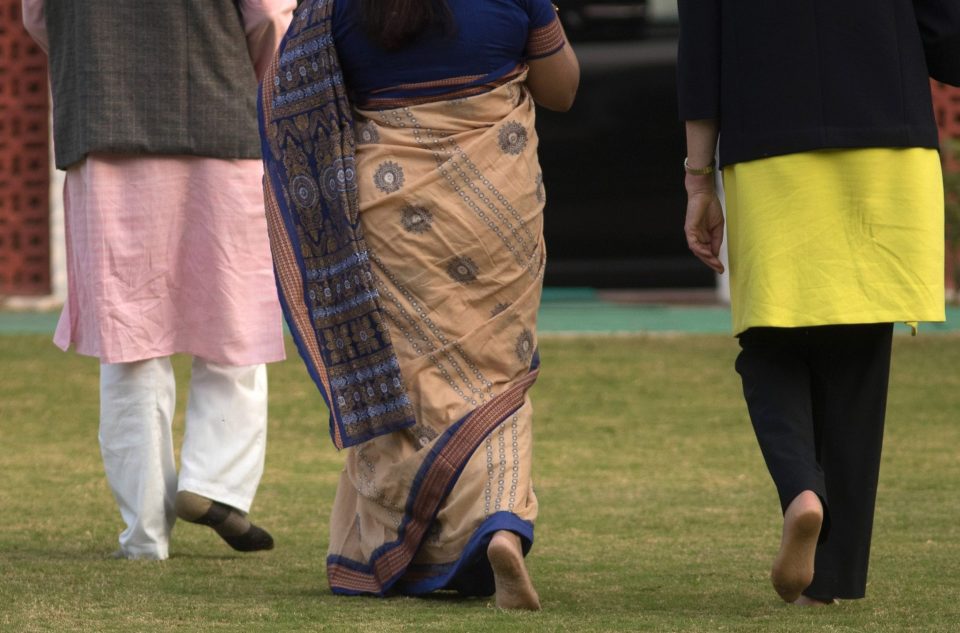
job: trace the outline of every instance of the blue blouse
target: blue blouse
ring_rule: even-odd
[[[563,42],[556,13],[549,0],[447,0],[456,22],[453,35],[436,32],[427,32],[412,44],[396,51],[385,51],[367,37],[356,19],[355,0],[339,0],[334,6],[333,33],[345,81],[353,98],[362,104],[374,92],[397,86],[461,78],[470,79],[470,83],[489,83],[507,75],[526,59],[548,56],[563,47]],[[433,94],[440,94],[465,84],[453,81],[451,85],[433,88]],[[387,93],[393,96],[412,93],[408,90]]]

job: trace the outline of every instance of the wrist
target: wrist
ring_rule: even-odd
[[[715,174],[703,175],[699,175],[688,173],[685,176],[685,188],[690,195],[701,193],[706,194],[715,194],[716,190]]]
[[[689,157],[686,157],[683,164],[685,172],[689,175],[698,176],[712,176],[715,171],[715,160],[711,158],[709,162],[705,161],[699,162],[691,162]]]

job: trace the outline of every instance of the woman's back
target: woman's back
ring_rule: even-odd
[[[545,196],[537,152],[534,99],[548,107],[570,108],[579,77],[577,63],[547,0],[314,0],[301,6],[278,60],[261,83],[267,204],[284,308],[299,348],[331,411],[331,432],[338,447],[350,446],[331,516],[327,578],[334,593],[380,595],[453,589],[468,595],[494,595],[497,608],[540,609],[540,602],[523,562],[539,507],[529,478],[533,415],[525,394],[537,376],[536,323],[545,257],[542,230]],[[552,55],[525,63],[540,47],[539,19],[560,36]],[[417,27],[438,22],[435,9],[449,7],[456,30]],[[489,459],[504,466],[498,475],[488,469]],[[467,87],[480,92],[461,100]]]

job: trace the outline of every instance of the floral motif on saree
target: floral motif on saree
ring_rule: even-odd
[[[266,201],[279,293],[289,327],[310,374],[329,406],[331,437],[339,449],[416,423],[388,332],[385,328],[369,263],[368,251],[359,222],[353,120],[330,33],[331,1],[317,1],[301,8],[260,91],[260,120],[265,168]]]
[[[506,528],[520,535],[525,551],[531,546],[538,503],[531,484],[532,412],[528,391],[537,377],[536,319],[543,274],[542,197],[533,106],[520,74],[481,93],[446,101],[404,100],[401,92],[392,95],[389,110],[354,110],[345,95],[331,33],[332,0],[303,3],[262,86],[261,104],[267,209],[278,282],[286,317],[309,371],[331,407],[331,432],[337,446],[349,446],[331,517],[327,577],[333,592],[347,594],[423,593],[448,587],[469,594],[491,594],[494,586],[485,548],[493,532]]]

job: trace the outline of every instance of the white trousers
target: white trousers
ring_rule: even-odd
[[[170,536],[175,520],[174,500],[177,490],[186,490],[248,512],[263,472],[267,424],[267,377],[265,364],[239,367],[211,363],[197,357],[193,360],[183,442],[181,447],[179,479],[176,470],[171,428],[176,398],[174,373],[168,357],[135,362],[101,365],[101,405],[99,438],[106,476],[127,528],[119,535],[120,555],[129,558],[167,559]]]

